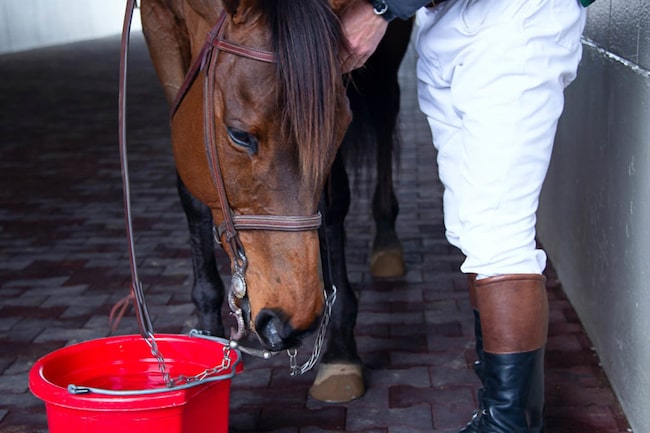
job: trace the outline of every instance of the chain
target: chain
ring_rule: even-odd
[[[166,386],[170,388],[181,385],[197,382],[219,374],[231,368],[232,364],[231,354],[233,349],[230,344],[223,344],[223,351],[224,355],[220,365],[207,369],[193,376],[180,375],[172,379],[167,367],[164,358],[159,349],[152,333],[145,340],[150,347],[152,355],[155,357],[158,363],[158,367],[163,377]],[[193,330],[190,333],[190,337],[195,336],[207,337],[201,331]]]
[[[289,357],[289,362],[290,366],[291,376],[297,375],[300,371],[298,367],[297,360],[297,349],[288,349],[287,353]]]
[[[152,355],[156,358],[161,375],[162,374],[165,385],[169,388],[175,385],[174,383],[167,368],[164,358],[159,349],[156,341],[154,337],[153,333],[148,333],[144,338],[150,349]]]
[[[197,382],[219,374],[231,368],[232,360],[230,355],[232,350],[230,345],[226,344],[223,348],[224,356],[220,365],[207,369],[200,373],[192,376],[179,375],[179,376],[172,380],[172,386],[177,386],[183,384],[187,384]]]
[[[231,355],[232,349],[230,344],[224,344],[223,349],[224,355],[221,364],[211,368],[192,376],[180,375],[175,378],[171,377],[163,356],[159,349],[153,334],[149,334],[145,341],[149,346],[152,354],[157,360],[159,370],[162,375],[167,388],[171,388],[180,385],[193,383],[219,374],[231,368],[232,364],[232,360]],[[200,335],[200,331],[194,331],[190,332],[190,336],[196,335]]]
[[[215,340],[223,345],[223,351],[224,355],[220,365],[207,369],[195,375],[191,376],[180,375],[172,379],[169,374],[164,360],[152,335],[144,339],[151,348],[151,352],[158,362],[159,369],[163,375],[167,390],[172,390],[185,389],[190,387],[197,386],[203,381],[208,382],[222,380],[228,380],[235,376],[237,364],[241,361],[241,354],[237,348],[232,346],[227,340],[207,336],[200,331],[192,330],[189,334],[190,337],[197,337]],[[140,390],[119,390],[98,388],[69,384],[67,389],[69,393],[75,395],[93,393],[104,395],[125,396],[155,394],[163,391],[163,388],[152,388]],[[236,356],[233,359],[233,350]]]
[[[336,286],[332,284],[332,292],[330,296],[325,295],[326,303],[326,307],[311,355],[309,359],[301,366],[298,366],[297,359],[297,349],[286,350],[289,357],[291,376],[301,375],[312,369],[318,360],[324,341],[331,315],[332,306],[336,300],[337,290]]]

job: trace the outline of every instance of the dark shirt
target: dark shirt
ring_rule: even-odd
[[[405,20],[413,16],[420,7],[433,3],[429,0],[384,0],[392,14],[401,19]],[[594,0],[580,0],[580,3],[585,7],[594,2]]]
[[[405,20],[411,17],[415,14],[417,10],[423,6],[431,3],[431,0],[384,0],[388,7],[391,12],[397,17],[403,20]]]

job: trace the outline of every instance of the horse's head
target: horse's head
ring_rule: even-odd
[[[313,222],[327,175],[351,117],[339,66],[338,53],[342,38],[338,20],[326,0],[239,0],[222,0],[226,14],[218,38],[227,42],[226,49],[215,48],[207,58],[203,71],[187,91],[172,121],[173,146],[178,171],[188,189],[211,208],[215,225],[222,228],[218,235],[233,264],[233,274],[243,273],[247,290],[245,297],[233,300],[250,315],[250,325],[269,349],[278,350],[294,346],[302,334],[314,328],[324,308],[323,284],[320,275],[319,241]],[[196,58],[212,23],[201,22],[200,14],[196,14],[197,32],[190,36]],[[253,215],[253,223],[233,231],[231,225]],[[219,193],[219,175],[223,180],[223,192]],[[273,225],[290,226],[289,231],[281,230]],[[274,216],[270,225],[263,224],[268,216]],[[295,222],[307,220],[306,229]],[[264,51],[257,56],[248,49]]]

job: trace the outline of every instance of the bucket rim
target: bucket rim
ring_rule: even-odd
[[[235,348],[230,348],[235,355],[230,367],[214,376],[172,387],[160,387],[142,390],[114,390],[81,386],[70,384],[66,387],[56,383],[45,375],[44,370],[47,363],[61,356],[65,356],[65,352],[72,352],[87,346],[106,343],[118,343],[131,344],[137,341],[143,340],[142,336],[135,334],[99,338],[73,344],[51,352],[38,359],[31,368],[29,376],[29,388],[34,395],[49,404],[74,408],[95,403],[103,405],[107,403],[120,405],[129,402],[142,402],[130,408],[138,411],[139,407],[151,406],[160,407],[166,405],[179,405],[178,400],[183,398],[188,389],[203,385],[207,386],[231,379],[243,369],[241,352]],[[189,335],[177,334],[156,334],[155,339],[160,342],[173,343],[207,340],[221,345],[230,347],[229,341],[221,338],[203,335],[198,332],[192,331]]]
[[[101,388],[84,386],[80,386],[73,384],[69,384],[67,389],[70,394],[79,395],[92,393],[113,396],[131,396],[157,394],[164,392],[170,392],[183,390],[204,384],[212,382],[232,379],[237,373],[237,369],[241,361],[241,356],[239,352],[234,361],[230,366],[225,373],[220,372],[201,379],[188,382],[181,385],[177,385],[161,388],[154,388],[142,390],[113,390]],[[201,338],[219,343],[229,347],[233,350],[238,350],[232,348],[229,341],[222,338],[209,336],[199,333],[198,331],[192,330],[189,335],[189,337]],[[161,334],[155,338],[158,339],[166,334]]]

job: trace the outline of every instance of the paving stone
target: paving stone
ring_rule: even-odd
[[[464,366],[457,368],[439,366],[434,368],[430,368],[430,376],[431,386],[442,389],[453,386],[462,385],[468,385],[478,387],[480,383],[478,378],[473,371]]]
[[[14,317],[7,317],[8,312],[3,309],[0,311],[3,315],[5,317],[0,317],[0,331],[7,331],[14,327],[19,320],[20,322],[21,317],[12,316]]]
[[[23,390],[18,392],[0,392],[0,406],[10,408],[8,418],[14,415],[16,408],[24,408],[26,413],[31,413],[33,408],[39,409],[42,407],[44,410],[44,405],[42,401],[37,398],[32,394]],[[25,414],[19,412],[19,416],[24,416]]]
[[[433,425],[430,406],[425,404],[418,404],[420,405],[404,408],[395,409],[389,408],[368,408],[358,409],[352,407],[348,409],[346,429],[354,431],[366,428],[375,428],[390,425],[399,425],[405,428],[432,429]]]
[[[64,341],[68,344],[72,344],[87,341],[96,338],[101,338],[105,336],[104,334],[93,329],[81,329],[75,328],[75,329],[52,327],[44,330],[34,341],[36,343],[40,343],[54,341]]]
[[[25,378],[25,374],[11,374],[6,371],[3,374],[3,378],[0,382],[0,393],[10,393],[15,394],[27,392],[28,388],[28,384]]]
[[[393,369],[377,371],[378,370],[369,370],[367,377],[368,384],[374,387],[388,387],[392,385],[401,384],[410,385],[416,387],[429,387],[430,383],[428,371],[427,367],[412,367],[414,368],[400,369]]]

